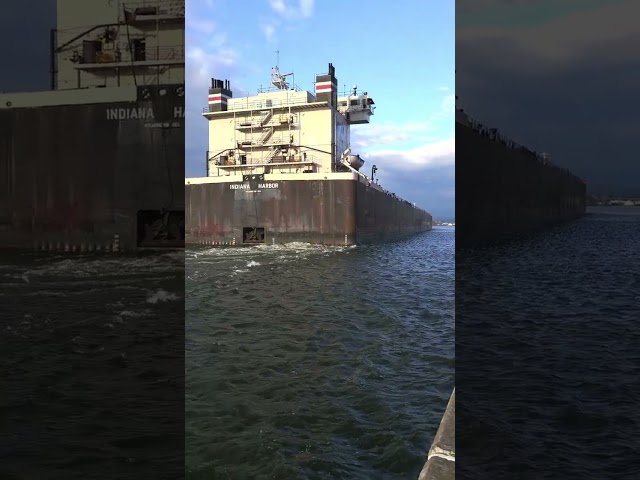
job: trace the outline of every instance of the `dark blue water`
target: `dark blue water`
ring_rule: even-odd
[[[458,465],[456,474],[463,478],[629,478],[640,478],[637,433],[640,429],[640,416],[637,404],[640,367],[640,208],[594,208],[584,218],[535,236],[490,249],[476,251],[456,257],[456,346],[459,352],[456,375],[457,386]]]
[[[383,245],[336,248],[298,245],[188,251],[186,258],[186,461],[188,478],[238,479],[243,478],[347,478],[352,479],[417,478],[454,385],[454,228],[442,227],[401,242]]]
[[[183,475],[184,423],[184,254],[117,256],[4,254],[0,260],[0,347],[2,351],[0,409],[0,479],[38,479],[106,478],[131,479],[149,478],[176,479]]]

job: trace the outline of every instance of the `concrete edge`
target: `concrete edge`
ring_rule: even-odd
[[[418,480],[451,480],[455,479],[455,388],[454,388],[439,427],[432,444],[428,453],[427,460],[419,476]]]

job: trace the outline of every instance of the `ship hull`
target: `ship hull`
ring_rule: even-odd
[[[243,245],[255,243],[275,244],[297,242],[330,245],[349,245],[390,240],[430,230],[432,226],[431,215],[405,201],[383,191],[379,187],[369,185],[356,177],[348,179],[276,180],[275,176],[253,185],[248,182],[231,182],[191,183],[186,185],[186,243],[194,245]],[[256,238],[256,228],[261,230]]]
[[[0,188],[0,247],[63,251],[132,250],[148,247],[184,247],[184,198],[183,194],[184,162],[184,98],[179,86],[140,88],[130,101],[85,103],[0,109],[0,184],[7,187]],[[163,96],[159,95],[160,88],[165,88]]]
[[[586,213],[586,186],[580,179],[563,169],[539,162],[532,153],[520,148],[513,148],[483,132],[461,123],[456,123],[456,191],[463,192],[468,201],[458,203],[456,207],[456,243],[461,246],[479,244],[504,239],[538,230],[545,227],[578,218]]]

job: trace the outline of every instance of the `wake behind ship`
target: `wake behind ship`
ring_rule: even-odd
[[[57,28],[51,32],[51,91],[0,94],[0,182],[4,187],[0,189],[0,247],[34,249],[44,251],[129,251],[147,247],[184,247],[184,202],[182,179],[184,175],[184,1],[131,2],[78,2],[58,0]]]
[[[213,79],[209,93],[209,105],[202,114],[209,121],[209,145],[206,177],[185,179],[186,207],[186,243],[212,246],[300,242],[333,245],[349,245],[396,238],[432,229],[432,218],[429,213],[385,190],[375,180],[375,165],[370,177],[361,172],[365,161],[350,149],[350,124],[367,124],[374,111],[374,102],[367,92],[358,92],[356,86],[350,94],[338,97],[334,66],[329,64],[328,73],[316,75],[315,94],[290,86],[286,77],[275,66],[269,88],[260,90],[256,96],[234,99],[229,82]]]

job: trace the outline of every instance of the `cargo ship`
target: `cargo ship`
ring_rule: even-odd
[[[350,125],[369,124],[375,108],[372,96],[356,87],[339,97],[334,65],[328,64],[328,73],[315,75],[315,95],[289,82],[292,73],[282,74],[277,66],[273,68],[269,87],[259,89],[257,95],[234,99],[229,80],[212,79],[207,105],[202,114],[208,122],[209,136],[205,177],[185,179],[186,243],[194,245],[224,246],[297,242],[330,245],[349,245],[395,239],[430,230],[432,226],[432,216],[424,210],[384,189],[375,178],[376,166],[371,166],[371,176],[363,173],[364,159],[350,148]]]
[[[76,0],[58,0],[56,28],[51,31],[50,57],[51,87],[48,91],[0,93],[0,205],[0,248],[35,249],[41,251],[129,251],[147,248],[184,248],[184,242],[184,98],[184,1],[106,2],[88,2]]]
[[[495,128],[490,128],[473,119],[462,108],[456,108],[456,191],[461,192],[468,201],[456,203],[456,245],[461,246],[479,245],[533,232],[549,226],[581,217],[586,213],[586,185],[583,180],[566,169],[553,164],[548,154],[536,152],[505,137]]]

